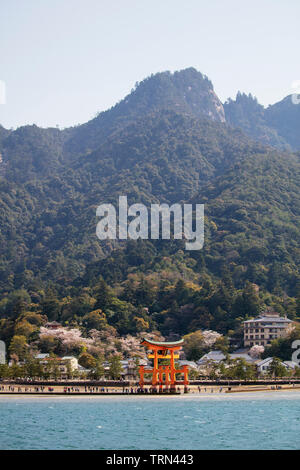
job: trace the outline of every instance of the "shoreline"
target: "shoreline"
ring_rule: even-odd
[[[38,386],[26,387],[22,386],[17,387],[14,383],[13,385],[6,385],[0,392],[0,397],[44,397],[48,398],[52,396],[55,397],[103,397],[107,396],[128,397],[182,397],[197,396],[201,397],[208,396],[223,396],[229,394],[234,394],[260,392],[277,392],[296,391],[300,392],[300,385],[280,385],[276,386],[272,385],[260,386],[255,385],[253,386],[246,385],[234,386],[221,386],[214,385],[202,387],[196,386],[190,386],[187,394],[182,387],[174,393],[166,392],[162,393],[138,392],[137,388],[107,387],[103,390],[99,390],[92,387],[86,387],[82,386],[75,389],[73,387],[53,386],[51,390],[47,390],[45,386],[43,391]]]
[[[56,394],[52,395],[46,394],[0,394],[0,405],[7,400],[22,400],[23,403],[30,402],[33,400],[41,401],[46,400],[62,400],[65,402],[75,400],[79,402],[87,400],[89,401],[116,400],[125,400],[134,403],[134,397],[137,401],[141,399],[148,401],[164,399],[169,400],[177,399],[184,400],[192,399],[214,401],[234,401],[240,399],[264,399],[284,398],[282,399],[296,398],[300,400],[300,390],[294,390],[279,390],[247,390],[235,393],[224,394],[210,393],[198,393],[174,395],[170,394],[166,395],[144,394],[138,394],[130,395],[113,393],[111,394],[100,394],[74,395]]]

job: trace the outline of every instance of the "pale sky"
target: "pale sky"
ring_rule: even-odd
[[[192,66],[208,76],[213,83],[216,92],[222,101],[235,96],[238,90],[254,94],[264,106],[278,101],[292,92],[292,83],[300,79],[300,62],[299,58],[300,42],[300,0],[72,0],[0,0],[0,83],[5,83],[6,104],[0,104],[0,124],[8,128],[34,123],[43,127],[58,125],[64,127],[88,121],[98,112],[110,107],[129,93],[134,84],[152,73],[168,70],[174,71]]]

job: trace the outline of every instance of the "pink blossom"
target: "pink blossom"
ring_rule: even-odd
[[[264,351],[264,346],[260,345],[253,345],[249,351],[249,355],[253,358],[259,358]]]

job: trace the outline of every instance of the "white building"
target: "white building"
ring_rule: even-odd
[[[256,318],[244,322],[244,347],[251,347],[254,345],[270,346],[272,340],[283,337],[287,335],[291,332],[293,328],[292,321],[285,317],[281,317],[277,312],[266,311]]]
[[[69,362],[72,371],[78,370],[78,366],[79,366],[77,357],[72,356],[65,356],[61,358],[61,362],[65,367]]]
[[[270,366],[273,360],[273,357],[269,357],[267,358],[262,360],[256,363],[257,369],[259,373],[263,375],[267,373],[268,373]],[[281,361],[281,363],[286,369],[287,370],[294,370],[297,365],[295,362],[291,361]]]
[[[215,350],[217,351],[211,351],[200,358],[197,362],[198,365],[204,365],[210,362],[216,363],[217,364],[225,360],[226,356],[219,350]],[[234,352],[236,353],[231,353],[228,355],[230,359],[234,360],[237,359],[243,359],[248,363],[254,363],[254,359],[251,356],[244,352]]]
[[[206,364],[210,362],[219,363],[224,360],[225,360],[226,356],[219,350],[214,350],[216,351],[211,351],[202,356],[197,362],[197,364],[201,366]]]

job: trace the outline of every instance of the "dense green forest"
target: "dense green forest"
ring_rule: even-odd
[[[61,345],[48,345],[39,338],[39,328],[53,319],[68,327],[78,327],[86,339],[95,329],[115,338],[146,332],[159,332],[166,337],[177,337],[199,330],[211,329],[229,337],[234,344],[240,345],[242,321],[269,307],[296,320],[300,318],[299,227],[300,218],[299,171],[299,154],[292,151],[299,143],[280,126],[279,110],[272,114],[272,122],[282,131],[266,131],[266,113],[254,99],[241,96],[223,108],[207,78],[192,68],[181,72],[156,74],[137,85],[131,94],[113,108],[99,115],[87,124],[64,130],[25,126],[12,132],[0,127],[0,153],[3,160],[0,166],[0,337],[9,344],[36,343],[40,350],[52,350],[59,354]],[[146,204],[183,202],[205,204],[205,242],[202,251],[186,251],[182,240],[99,241],[96,236],[96,207],[102,203],[117,203],[119,195],[127,195],[129,204],[140,202]],[[256,136],[253,130],[254,123],[260,129]],[[294,130],[300,124],[295,115]],[[252,140],[246,133],[261,140]]]
[[[299,150],[300,146],[300,106],[294,104],[291,95],[286,97],[281,101],[265,108],[258,103],[257,99],[250,94],[249,95],[239,92],[235,100],[229,99],[224,105],[224,110],[226,118],[226,122],[234,127],[240,128],[248,135],[253,138],[258,140],[267,145],[271,145],[283,150]]]

